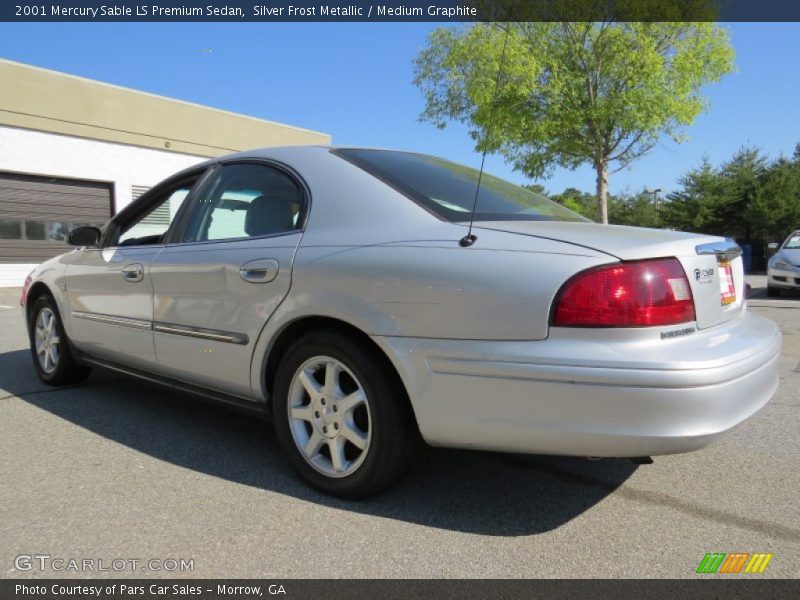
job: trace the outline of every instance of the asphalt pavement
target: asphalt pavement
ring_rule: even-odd
[[[754,299],[750,309],[778,322],[784,335],[780,390],[770,404],[720,443],[691,454],[655,458],[653,465],[637,466],[625,460],[529,457],[427,448],[412,473],[395,488],[377,498],[355,503],[332,499],[307,488],[293,474],[279,454],[274,436],[265,423],[121,376],[97,372],[83,385],[58,389],[45,386],[35,377],[15,291],[0,292],[0,577],[175,576],[199,578],[236,577],[428,578],[447,577],[700,577],[694,572],[706,552],[768,552],[774,555],[764,574],[747,577],[799,577],[800,567],[800,299]],[[51,559],[94,559],[95,569],[116,560],[127,561],[124,569],[96,572],[28,568],[19,556],[48,555]],[[192,561],[193,571],[165,571],[167,559]],[[158,560],[143,572],[141,561]]]

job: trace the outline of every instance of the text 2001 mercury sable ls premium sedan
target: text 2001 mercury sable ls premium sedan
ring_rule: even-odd
[[[420,436],[431,445],[524,453],[630,457],[683,452],[701,448],[760,409],[776,391],[781,337],[773,322],[746,311],[740,248],[724,239],[686,233],[597,225],[530,191],[484,174],[475,216],[474,243],[459,243],[465,236],[475,196],[477,171],[439,159],[405,152],[351,148],[299,147],[256,150],[202,163],[161,183],[114,217],[102,230],[85,227],[72,230],[69,241],[80,248],[38,266],[28,279],[23,296],[35,367],[42,380],[55,385],[84,379],[91,366],[108,367],[273,416],[277,437],[292,466],[313,486],[343,497],[363,497],[385,488],[410,464]]]

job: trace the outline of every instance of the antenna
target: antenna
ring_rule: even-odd
[[[478,178],[470,218],[468,233],[458,241],[461,247],[469,247],[477,240],[477,236],[472,233],[477,203],[481,185],[487,151],[494,122],[494,116],[501,75],[503,73],[510,27],[506,26],[504,39],[500,62],[496,77],[495,84],[489,116],[489,121],[487,125],[484,149],[482,155]]]

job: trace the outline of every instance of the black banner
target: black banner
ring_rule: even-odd
[[[800,593],[800,580],[763,580],[758,576],[719,578],[698,577],[692,580],[296,580],[292,579],[214,580],[35,580],[0,580],[0,597],[4,600],[76,600],[80,599],[127,600],[134,598],[148,600],[171,598],[178,600],[254,600],[258,598],[334,600],[360,600],[376,598],[399,599],[526,599],[540,598],[550,600],[607,597],[622,600],[653,597],[714,599],[753,598],[797,598]]]
[[[800,3],[793,0],[635,0],[393,0],[389,2],[354,0],[165,0],[150,3],[137,0],[20,0],[0,2],[0,21],[37,22],[371,22],[566,21],[784,21],[800,21]]]

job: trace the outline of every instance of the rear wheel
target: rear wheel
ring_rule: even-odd
[[[273,406],[277,436],[283,451],[296,471],[313,486],[329,494],[352,499],[361,498],[378,493],[393,483],[404,471],[416,446],[415,425],[402,388],[396,376],[385,363],[346,336],[334,331],[320,331],[306,334],[295,342],[282,359],[276,375]]]
[[[780,294],[780,289],[773,286],[767,286],[767,296],[771,298],[780,297],[781,293]]]
[[[75,361],[57,308],[53,300],[49,296],[45,295],[38,298],[31,307],[28,326],[32,357],[35,369],[39,377],[46,383],[50,385],[61,385],[80,382],[90,374],[91,368],[79,364]]]

